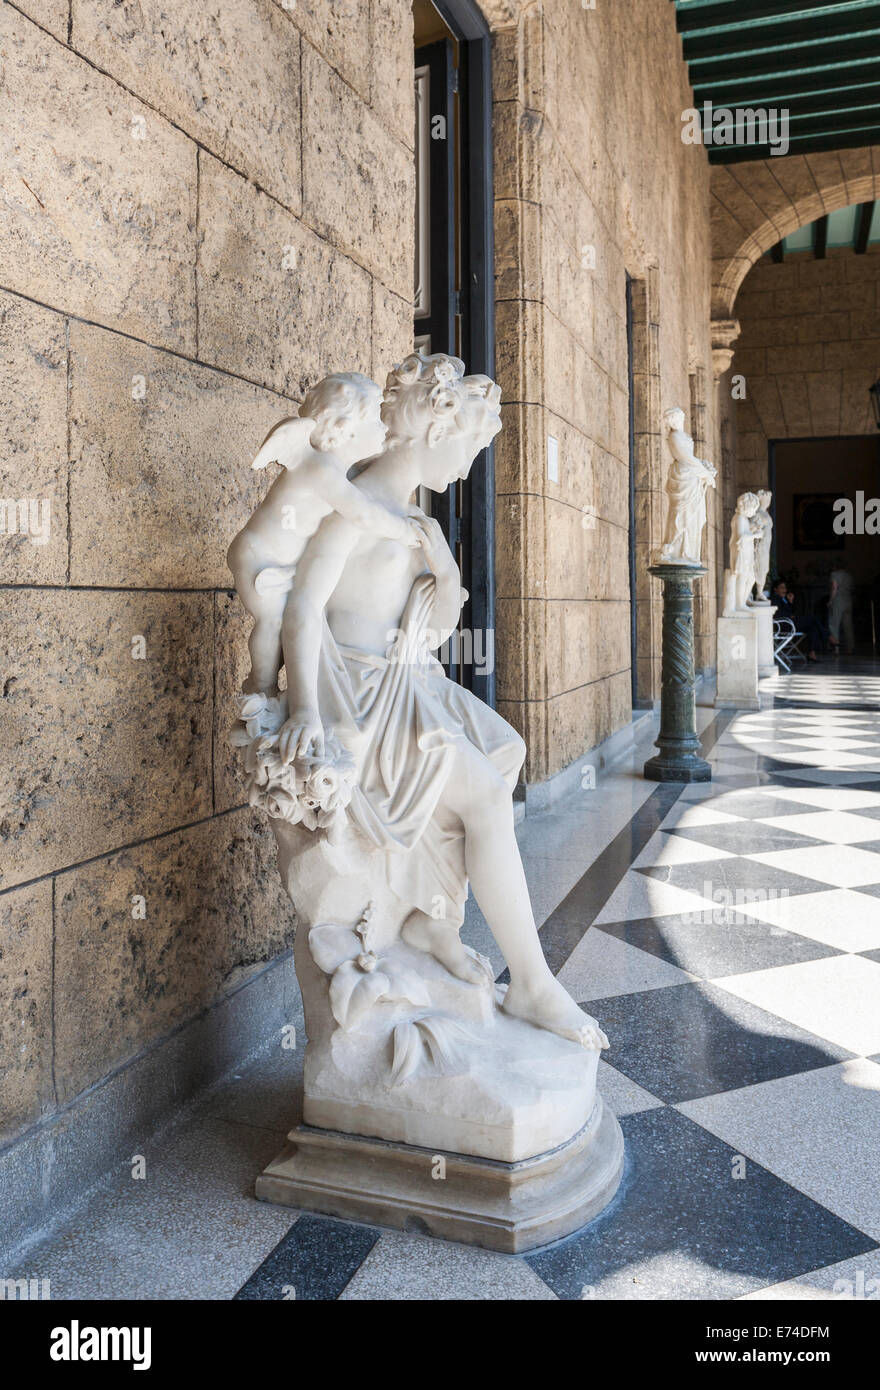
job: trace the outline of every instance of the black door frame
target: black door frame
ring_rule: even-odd
[[[627,359],[628,421],[628,475],[629,509],[628,560],[630,595],[631,694],[632,710],[638,709],[638,665],[637,650],[636,571],[635,464],[635,389],[633,277],[626,271],[625,276],[625,300]]]
[[[461,248],[461,287],[457,309],[461,316],[461,353],[469,373],[494,376],[495,358],[494,309],[494,277],[491,46],[490,29],[474,0],[431,0],[435,8],[459,42],[460,175],[460,224],[464,232]],[[494,445],[479,455],[462,490],[461,517],[455,504],[440,507],[438,516],[454,554],[464,558],[463,584],[470,594],[462,615],[462,627],[473,634],[482,633],[482,653],[488,652],[489,632],[494,652],[495,604],[495,510]],[[475,665],[451,673],[493,708],[496,699],[495,660],[478,669]]]

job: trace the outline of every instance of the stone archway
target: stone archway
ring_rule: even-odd
[[[880,197],[880,145],[855,149],[771,158],[759,161],[713,166],[711,173],[711,203],[713,262],[712,289],[713,346],[722,347],[723,327],[732,323],[737,292],[751,266],[774,244],[803,225],[837,209]]]

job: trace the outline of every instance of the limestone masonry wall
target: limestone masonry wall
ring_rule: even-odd
[[[293,915],[277,875],[271,833],[243,799],[226,741],[236,653],[244,656],[244,614],[230,593],[224,550],[256,500],[259,483],[247,465],[266,429],[312,381],[340,365],[382,375],[412,345],[412,16],[403,1],[305,0],[287,8],[273,0],[137,0],[24,0],[0,6],[0,108],[2,112],[2,216],[0,220],[0,382],[6,415],[0,477],[3,498],[49,500],[51,523],[46,545],[20,534],[0,537],[0,649],[4,653],[0,729],[0,1146],[254,975],[292,942]]]
[[[383,376],[411,348],[414,209],[412,14],[405,0],[18,0],[0,6],[1,211],[0,218],[0,389],[7,414],[0,464],[0,496],[50,507],[48,542],[28,533],[0,537],[0,758],[0,1149],[254,977],[291,945],[293,918],[277,877],[271,834],[246,804],[225,738],[248,624],[231,590],[224,552],[265,485],[247,466],[267,427],[318,377],[341,366]],[[497,454],[498,705],[529,743],[528,781],[544,780],[630,721],[629,463],[626,274],[633,276],[638,698],[659,694],[659,587],[645,571],[664,524],[662,409],[680,403],[709,458],[720,461],[709,333],[710,260],[709,183],[705,150],[681,143],[681,113],[692,101],[669,0],[638,0],[586,9],[572,0],[492,0],[498,373],[505,403]],[[698,665],[713,663],[714,594],[709,583],[697,606]],[[547,479],[547,435],[559,440],[559,482]],[[706,536],[710,564],[716,555],[720,498]]]
[[[849,249],[829,249],[826,259],[816,260],[810,255],[789,257],[782,264],[761,259],[744,279],[735,304],[741,327],[731,372],[745,376],[746,399],[736,401],[738,491],[767,482],[768,439],[876,433],[868,392],[880,363],[880,247],[873,247],[862,256]]]
[[[709,458],[718,459],[709,331],[710,241],[706,150],[681,142],[681,112],[693,103],[680,43],[667,0],[644,0],[585,9],[569,0],[545,0],[497,36],[494,46],[497,358],[504,403],[504,429],[497,446],[498,707],[527,740],[527,780],[542,781],[630,719],[629,498],[627,355],[625,311],[626,273],[635,281],[636,564],[638,605],[638,695],[645,700],[659,695],[659,585],[646,574],[650,552],[661,540],[665,509],[661,486],[669,463],[660,433],[660,413],[671,404],[699,405]],[[698,608],[697,665],[714,664],[714,586],[708,580]],[[547,479],[547,434],[559,440],[559,482]],[[706,544],[714,560],[718,519],[714,500]]]

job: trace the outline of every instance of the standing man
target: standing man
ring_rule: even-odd
[[[842,642],[844,652],[851,654],[854,648],[854,635],[852,615],[853,591],[853,579],[846,567],[842,566],[832,571],[829,604],[829,640],[833,650],[840,651]]]

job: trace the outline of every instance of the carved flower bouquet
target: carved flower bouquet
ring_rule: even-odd
[[[302,757],[289,764],[283,761],[278,750],[279,733],[287,717],[287,697],[267,697],[261,693],[237,696],[238,721],[230,737],[231,746],[243,749],[249,803],[262,809],[271,817],[284,820],[293,825],[301,824],[310,831],[323,830],[335,842],[345,825],[345,811],[351,800],[356,780],[355,759],[331,731],[326,735],[324,755]]]

